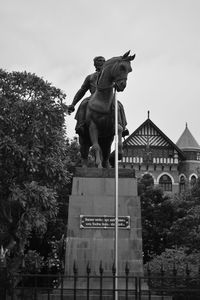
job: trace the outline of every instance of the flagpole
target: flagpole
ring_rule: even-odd
[[[118,300],[118,104],[116,96],[116,89],[114,89],[115,110],[115,266],[116,270],[115,277],[115,300]]]

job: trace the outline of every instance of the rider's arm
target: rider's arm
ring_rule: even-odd
[[[75,106],[83,97],[85,94],[90,88],[90,75],[88,75],[83,83],[81,87],[75,95],[71,105]]]

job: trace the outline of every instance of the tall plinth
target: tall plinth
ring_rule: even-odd
[[[85,275],[88,262],[94,275],[99,275],[99,266],[101,261],[105,272],[111,272],[115,256],[115,200],[115,169],[95,169],[91,168],[85,169],[77,168],[76,173],[73,179],[72,194],[69,200],[68,223],[68,229],[66,243],[65,271],[66,275],[73,276],[73,272],[74,260],[78,268],[79,274]],[[118,273],[124,275],[126,263],[128,263],[131,273],[135,276],[143,276],[142,249],[142,238],[140,201],[137,195],[137,185],[134,173],[134,170],[119,169],[119,176],[118,185],[119,195],[118,199],[119,209],[118,254]]]

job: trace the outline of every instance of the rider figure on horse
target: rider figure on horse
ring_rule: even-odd
[[[83,97],[86,93],[88,90],[92,94],[95,92],[99,77],[101,73],[105,60],[105,58],[101,56],[98,56],[94,58],[94,64],[96,71],[86,77],[80,89],[76,93],[72,102],[68,107],[68,113],[70,114],[75,110],[75,106]],[[87,98],[83,100],[81,106],[78,110],[75,116],[76,121],[77,119],[77,124],[75,129],[77,134],[81,134],[84,132],[85,120],[86,107],[89,99],[91,98],[87,96]],[[124,110],[122,103],[118,100],[118,109],[119,113],[118,120],[119,124],[121,125],[123,129],[122,134],[123,137],[129,134],[128,129],[126,129],[127,122]]]

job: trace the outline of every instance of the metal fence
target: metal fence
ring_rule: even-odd
[[[79,275],[76,265],[74,265],[73,276],[66,276],[62,273],[50,274],[30,274],[20,273],[8,275],[4,269],[1,269],[1,278],[4,273],[4,284],[0,286],[0,299],[3,300],[74,300],[115,300],[115,282],[116,274],[114,265],[109,275],[104,270],[100,263],[98,275],[93,275],[91,268],[87,266],[85,275]],[[171,275],[166,275],[162,268],[160,273],[156,275],[150,272],[150,270],[142,277],[133,276],[132,273],[127,266],[125,267],[124,274],[118,277],[118,299],[121,300],[145,300],[160,300],[158,299],[167,300],[195,300],[200,299],[200,274],[190,276],[190,272],[185,273],[181,276],[177,275],[175,268]]]

